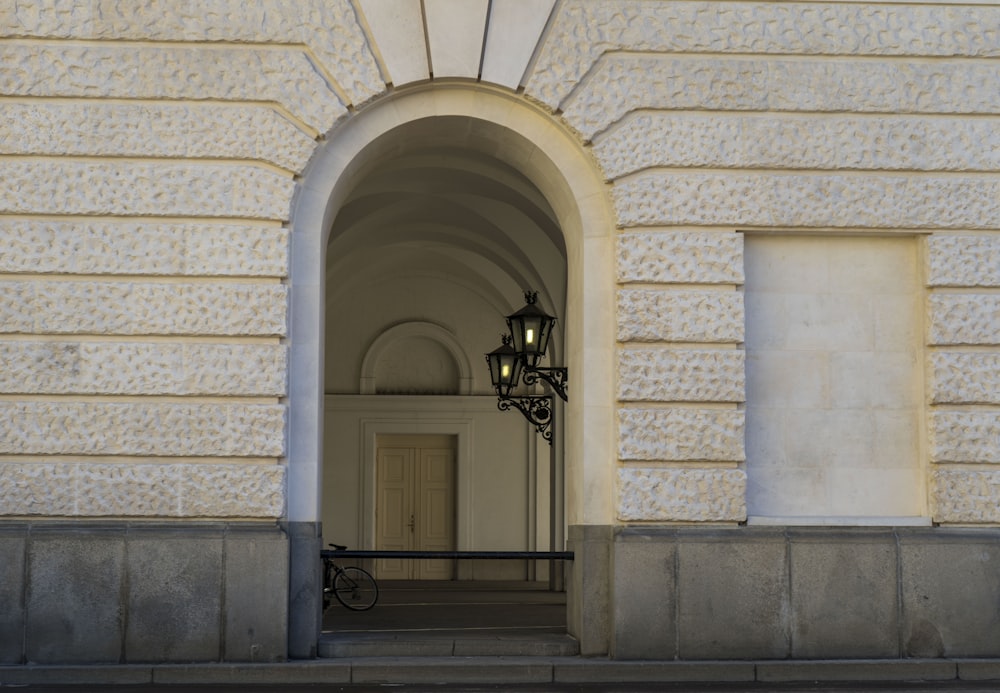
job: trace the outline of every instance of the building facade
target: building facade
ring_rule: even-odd
[[[566,579],[569,627],[585,655],[638,659],[1000,657],[1000,470],[1000,5],[974,2],[755,2],[735,0],[208,0],[202,3],[26,0],[0,9],[0,317],[0,663],[262,661],[315,657],[320,624],[319,551],[330,540],[366,549],[390,546],[392,522],[444,520],[444,545],[459,549],[573,549]],[[549,361],[569,369],[569,401],[557,407],[551,448],[515,413],[498,411],[483,359],[527,289],[558,319]],[[455,573],[406,577],[540,579],[545,569],[466,563]],[[441,499],[432,512],[413,509],[427,492]],[[447,470],[428,487],[420,470]]]

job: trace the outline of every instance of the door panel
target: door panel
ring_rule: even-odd
[[[410,550],[412,546],[412,532],[409,523],[413,515],[412,488],[413,449],[384,448],[378,450],[377,463],[378,493],[376,505],[376,550]],[[376,563],[376,574],[386,579],[408,579],[410,575],[409,561],[402,559],[379,559]]]
[[[441,447],[441,436],[427,437],[425,442],[419,436],[410,436],[404,441],[408,447],[378,446],[376,476],[377,489],[376,508],[376,550],[421,550],[446,551],[455,549],[455,448]],[[454,560],[379,559],[376,563],[376,576],[382,579],[452,579],[454,571]],[[423,441],[429,447],[419,447]]]
[[[454,546],[454,455],[451,449],[421,449],[418,453],[418,483],[416,489],[418,505],[416,535],[416,547],[421,550],[451,550]],[[451,579],[453,560],[421,560],[418,566],[417,579]]]

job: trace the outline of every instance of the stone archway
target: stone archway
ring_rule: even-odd
[[[610,526],[613,517],[614,463],[614,225],[608,193],[598,170],[574,136],[549,115],[512,94],[485,86],[436,85],[403,91],[374,102],[332,131],[314,156],[298,187],[291,224],[289,435],[288,505],[292,558],[290,593],[290,656],[306,656],[315,646],[319,611],[314,599],[320,538],[323,383],[323,340],[324,250],[333,221],[350,192],[356,176],[391,153],[391,140],[382,136],[403,125],[427,118],[454,116],[468,119],[471,130],[463,146],[478,147],[522,172],[544,196],[556,214],[565,238],[568,265],[565,362],[576,376],[566,411],[566,523],[571,527]],[[570,630],[580,639],[583,653],[607,651],[599,635],[589,636],[589,622],[600,622],[607,606],[603,587],[589,597],[586,611],[577,603],[583,588],[570,582]],[[588,556],[578,555],[576,575],[586,575],[595,585],[606,584],[607,561],[597,561],[591,570]]]

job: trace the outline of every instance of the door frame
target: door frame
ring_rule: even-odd
[[[457,550],[469,550],[472,531],[472,519],[470,501],[473,480],[471,466],[472,452],[471,443],[472,419],[443,419],[411,421],[390,420],[369,418],[361,420],[362,452],[360,457],[361,501],[359,505],[359,524],[363,547],[374,547],[376,539],[376,512],[377,482],[376,477],[378,436],[401,435],[448,435],[455,437],[455,544]]]

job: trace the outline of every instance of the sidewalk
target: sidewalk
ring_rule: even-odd
[[[839,683],[873,684],[935,682],[935,689],[957,688],[972,682],[992,682],[1000,691],[1000,660],[908,660],[706,662],[628,662],[576,657],[448,657],[376,657],[303,661],[269,664],[113,665],[72,666],[0,666],[0,685],[149,685],[374,684],[446,684],[516,685],[520,684],[681,683],[784,684],[795,682],[814,684]]]

